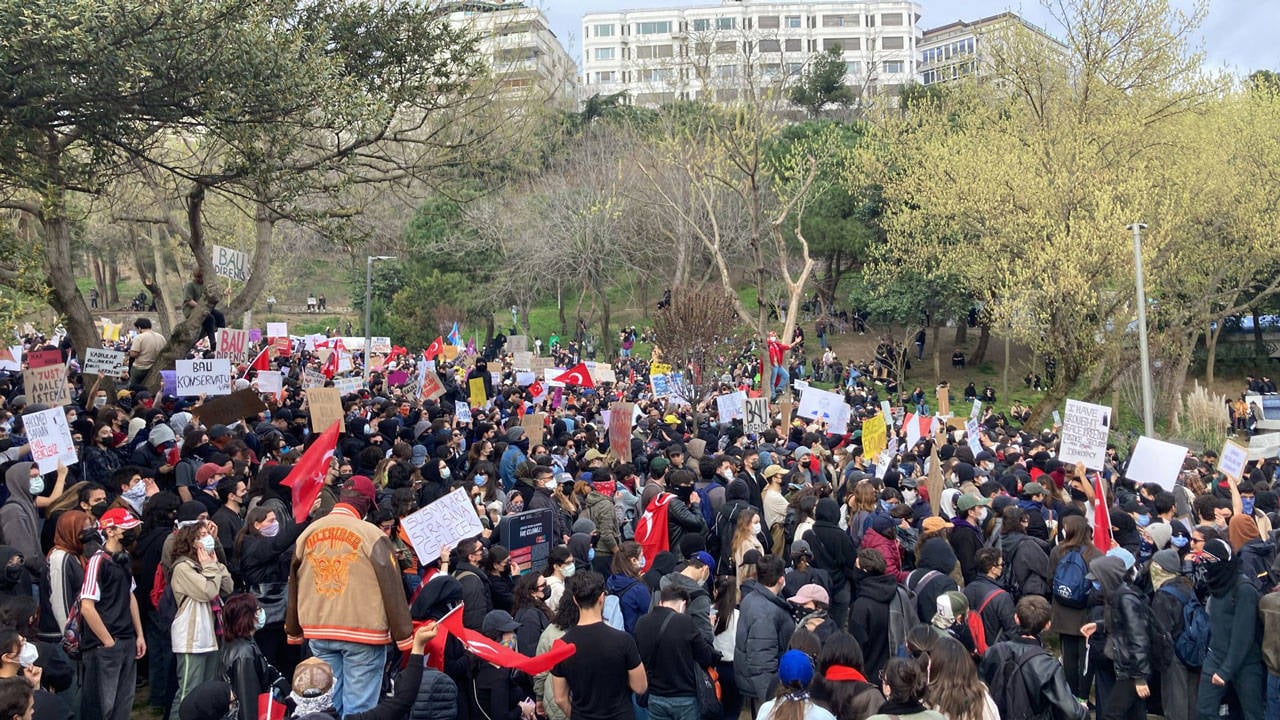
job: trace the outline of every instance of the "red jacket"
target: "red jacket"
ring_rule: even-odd
[[[861,548],[877,550],[885,559],[886,565],[885,575],[894,575],[899,582],[904,582],[909,573],[902,570],[901,551],[900,544],[897,539],[890,540],[869,527],[862,537]]]
[[[783,344],[775,340],[771,340],[767,342],[767,349],[771,365],[776,366],[780,366],[784,364],[784,355],[786,351],[790,350],[791,345]]]

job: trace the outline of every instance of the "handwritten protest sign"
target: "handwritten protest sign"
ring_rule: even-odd
[[[1103,467],[1109,431],[1111,411],[1109,407],[1068,399],[1061,435],[1061,441],[1058,459],[1065,463],[1082,464],[1088,468],[1099,470]]]
[[[30,446],[30,452],[41,473],[47,473],[55,470],[59,461],[66,466],[71,466],[77,462],[76,450],[63,409],[59,407],[49,409],[23,415],[23,422]]]
[[[424,366],[420,375],[420,399],[433,399],[441,397],[445,392],[444,388],[440,381],[438,376],[434,369],[429,369]]]
[[[1238,481],[1242,476],[1244,467],[1248,460],[1248,449],[1228,439],[1224,444],[1217,463],[1217,469],[1225,475]]]
[[[478,407],[483,407],[488,401],[488,399],[483,378],[476,377],[470,379],[468,383],[470,401],[473,406]]]
[[[744,410],[744,432],[751,434],[759,434],[769,430],[769,407],[767,398],[750,398],[745,401]]]
[[[268,322],[266,325],[266,335],[270,338],[275,338],[288,337],[287,322]]]
[[[982,406],[982,400],[974,398],[973,405],[970,414],[970,418],[975,419],[979,418]]]
[[[308,389],[306,395],[308,400],[309,412],[313,429],[328,428],[337,420],[342,428],[343,411],[340,392],[335,387],[320,387]]]
[[[1171,493],[1186,456],[1187,448],[1145,436],[1140,436],[1135,446],[1124,476],[1139,484],[1151,482],[1158,484]],[[1071,409],[1068,407],[1066,420],[1070,422]]]
[[[62,353],[57,350],[32,350],[27,355],[28,367],[32,369],[51,366],[63,362]]]
[[[833,434],[845,434],[851,409],[845,402],[842,395],[816,388],[809,387],[804,390],[795,414],[799,417],[810,418],[825,421],[828,425],[828,433]],[[881,426],[881,433],[885,432],[883,419],[877,419]]]
[[[464,422],[468,423],[472,422],[472,415],[469,405],[465,402],[459,401],[455,401],[455,413],[456,419],[460,422]]]
[[[546,413],[530,413],[521,418],[521,426],[524,430],[529,440],[531,448],[543,442],[545,427]]]
[[[344,396],[358,392],[364,385],[363,379],[359,377],[341,377],[333,379],[334,387],[338,391],[340,395]]]
[[[86,352],[83,372],[87,374],[105,375],[111,377],[120,376],[124,371],[126,356],[125,352],[96,348],[89,348]]]
[[[862,421],[862,435],[861,439],[863,450],[863,456],[867,458],[874,458],[887,448],[887,427],[882,419],[878,415]]]
[[[631,436],[634,405],[630,403],[612,403],[610,410],[609,438],[610,450],[621,462],[627,463],[631,462]]]
[[[249,275],[250,259],[249,254],[214,244],[212,255],[215,274],[219,276],[243,282],[247,282]]]
[[[376,354],[387,355],[391,353],[392,345],[389,337],[382,336],[384,337],[375,337],[371,338],[371,352]]]
[[[66,365],[62,363],[23,371],[25,393],[29,404],[40,404],[61,406],[71,402],[66,379]]]
[[[304,389],[324,386],[326,382],[326,378],[317,371],[311,368],[305,368],[302,379],[302,385]]]
[[[246,358],[249,351],[249,335],[248,331],[229,328],[219,328],[216,338],[216,353],[218,357],[241,360]]]
[[[260,393],[269,394],[277,394],[283,389],[283,378],[279,372],[269,371],[260,373],[257,378],[258,389]]]
[[[880,402],[881,414],[884,419],[887,428],[893,428],[894,424],[894,419],[890,403],[887,399]]]
[[[719,420],[721,424],[727,424],[735,419],[742,419],[745,414],[745,407],[746,397],[745,393],[741,391],[731,393],[723,394],[716,397]]]
[[[405,531],[422,564],[431,563],[440,556],[442,546],[456,546],[460,541],[479,535],[483,529],[479,518],[465,489],[459,488],[400,520],[401,526]]]
[[[231,393],[231,381],[230,360],[224,359],[176,360],[175,365],[177,384],[177,396],[215,395],[226,395]]]
[[[980,426],[976,419],[970,418],[965,424],[968,445],[972,453],[975,457],[983,451],[980,438]]]

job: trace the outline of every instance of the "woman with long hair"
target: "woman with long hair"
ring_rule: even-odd
[[[239,593],[228,598],[222,609],[223,640],[224,644],[219,655],[218,674],[229,682],[236,696],[240,699],[239,710],[235,717],[239,720],[256,720],[258,716],[257,700],[260,694],[271,691],[271,686],[282,676],[270,663],[254,641],[253,635],[265,625],[265,611],[252,593]]]
[[[111,477],[123,464],[121,453],[115,448],[114,430],[110,423],[100,421],[95,423],[85,443],[81,456],[81,475],[84,480],[106,486],[110,483]]]
[[[778,674],[779,682],[775,697],[762,705],[755,716],[756,720],[836,720],[834,715],[811,698],[809,688],[814,676],[814,667],[810,656],[799,650],[792,649],[785,652],[778,661]]]
[[[864,720],[877,712],[885,700],[879,688],[863,675],[863,657],[860,645],[853,636],[843,631],[836,631],[824,644],[817,658],[817,675],[811,687],[813,699],[841,720]]]
[[[501,545],[493,543],[483,558],[480,567],[486,574],[488,580],[493,609],[511,612],[515,580],[513,576],[513,570],[510,559],[510,551]]]
[[[1080,628],[1089,621],[1089,607],[1068,607],[1055,593],[1051,593],[1051,627],[1060,636],[1062,649],[1062,662],[1068,684],[1077,697],[1088,697],[1093,674],[1085,672],[1085,657],[1087,650],[1087,642]],[[1061,526],[1062,537],[1049,555],[1048,577],[1053,578],[1058,566],[1068,555],[1079,554],[1086,568],[1090,562],[1101,554],[1093,544],[1091,527],[1083,516],[1075,514],[1063,518]]]
[[[552,612],[544,599],[549,591],[548,583],[542,575],[535,573],[527,573],[519,577],[514,587],[512,609],[514,620],[521,625],[516,632],[517,650],[526,655],[535,656],[538,641],[542,633],[550,623]]]
[[[231,592],[233,583],[229,572],[216,555],[216,524],[201,520],[176,532],[172,549],[174,561],[169,580],[177,610],[170,632],[172,647],[176,662],[178,685],[171,712],[176,715],[183,700],[194,688],[215,676],[218,662],[218,639],[216,633],[215,604],[221,604],[220,596]]]
[[[620,544],[612,560],[612,573],[606,580],[607,593],[618,596],[620,608],[624,622],[624,630],[631,635],[634,631],[636,621],[649,610],[652,597],[648,587],[641,573],[645,563],[643,550],[639,544],[633,541],[626,541]]]
[[[927,656],[917,659],[912,659],[897,657],[890,659],[880,676],[881,689],[887,700],[869,720],[947,720],[942,714],[924,707],[925,692],[930,681]],[[965,660],[972,664],[965,652]]]
[[[949,720],[1000,720],[999,712],[985,684],[980,680],[970,653],[960,642],[949,636],[942,636],[929,653],[926,665],[929,681],[925,696],[925,706],[942,714]]]
[[[876,490],[873,484],[864,480],[855,484],[843,508],[842,525],[853,539],[860,540],[877,508],[878,499]]]
[[[717,579],[715,589],[715,599],[711,613],[713,636],[713,646],[720,654],[721,659],[716,667],[721,687],[721,703],[725,718],[737,718],[743,704],[734,679],[734,651],[739,614],[738,606],[739,600],[738,584],[733,576],[722,576]]]
[[[739,586],[744,579],[742,575],[743,558],[749,550],[755,550],[764,556],[764,549],[759,537],[763,529],[761,522],[761,516],[753,509],[749,508],[740,511],[730,543],[730,555],[737,570]]]
[[[295,646],[287,646],[283,626],[290,564],[294,542],[305,528],[291,523],[288,530],[281,524],[273,507],[269,505],[261,505],[249,511],[234,546],[241,580],[266,611],[265,626],[256,631],[256,640],[263,653],[289,677],[297,663],[299,653]]]

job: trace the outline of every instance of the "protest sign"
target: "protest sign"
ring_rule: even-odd
[[[1066,403],[1066,411],[1061,433],[1061,440],[1058,459],[1065,463],[1082,464],[1087,468],[1099,470],[1103,467],[1109,431],[1109,423],[1111,412],[1109,407],[1068,399]]]
[[[472,422],[472,417],[469,405],[465,402],[459,401],[455,401],[455,417],[460,422]]]
[[[248,330],[250,343],[255,344],[259,343],[263,338],[263,333],[261,329],[257,328],[252,328]]]
[[[950,393],[949,384],[944,382],[937,386],[935,392],[938,408],[938,414],[943,417],[950,416]]]
[[[5,352],[6,346],[0,345],[0,370],[7,370],[13,372],[18,372],[22,370],[21,365],[23,357],[23,346],[20,344],[16,346],[7,346],[7,353]]]
[[[248,331],[228,328],[219,328],[216,338],[216,356],[232,359],[246,359],[249,349],[249,335]]]
[[[744,407],[744,432],[751,434],[758,434],[763,433],[769,429],[769,405],[767,397],[746,399]]]
[[[122,375],[125,368],[126,352],[95,348],[89,348],[86,352],[83,372],[87,374],[105,375],[111,377],[116,377]]]
[[[594,383],[600,384],[616,382],[616,375],[611,365],[607,363],[598,363],[588,362],[587,365],[589,373]]]
[[[650,383],[652,387],[654,396],[659,398],[668,396],[673,394],[673,391],[670,380],[670,376],[666,374],[650,375]]]
[[[1062,423],[1062,419],[1060,414],[1058,410],[1054,409],[1052,413],[1053,421],[1054,425],[1060,427]]]
[[[613,403],[610,408],[609,438],[610,452],[622,462],[627,463],[631,462],[631,436],[633,412],[634,406],[630,403]]]
[[[268,408],[262,401],[259,392],[252,389],[247,389],[210,399],[190,411],[207,426],[219,424],[228,425],[249,417],[255,417]]]
[[[516,381],[516,385],[520,387],[527,387],[537,382],[537,377],[536,373],[523,371],[519,371],[515,373]]]
[[[543,371],[555,367],[555,362],[553,358],[547,357],[533,356],[528,368],[530,370],[536,372]]]
[[[266,334],[268,338],[287,338],[288,336],[287,322],[268,322],[266,325]]]
[[[42,404],[52,406],[59,406],[69,404],[71,400],[68,390],[66,376],[66,365],[62,363],[23,371],[25,394],[29,404]]]
[[[312,428],[317,431],[321,428],[327,428],[335,422],[339,420],[339,427],[342,428],[343,413],[341,395],[337,388],[333,387],[310,388],[306,391]]]
[[[371,340],[371,353],[386,355],[390,354],[392,349],[392,345],[389,337],[373,337]]]
[[[659,375],[669,375],[672,371],[672,366],[668,364],[654,361],[650,363],[650,376]]]
[[[441,397],[445,392],[437,374],[433,369],[429,369],[424,366],[423,371],[420,375],[420,399],[433,399]]]
[[[349,395],[358,392],[364,385],[363,379],[359,377],[344,377],[333,379],[334,388],[338,390],[339,394],[343,396]]]
[[[443,546],[455,547],[462,540],[479,535],[483,528],[472,502],[463,488],[459,488],[415,512],[402,518],[401,525],[422,563],[427,564],[437,559]]]
[[[41,473],[47,473],[56,469],[59,461],[65,466],[71,466],[77,462],[77,455],[64,410],[60,407],[53,407],[45,410],[23,415],[23,423],[30,447],[30,453]]]
[[[175,360],[177,391],[178,396],[219,395],[231,394],[231,379],[230,360],[224,359]]]
[[[540,572],[546,567],[550,550],[553,544],[553,511],[545,508],[538,510],[532,510],[503,517],[498,526],[498,536],[502,546],[510,551],[510,560],[519,565],[521,575],[530,572]]]
[[[545,429],[546,413],[527,413],[521,420],[521,426],[529,440],[529,446],[532,448],[542,443]]]
[[[888,400],[884,400],[880,402],[881,414],[884,419],[887,428],[893,428],[894,424],[894,420],[890,404]]]
[[[1217,463],[1217,469],[1225,475],[1238,481],[1241,479],[1245,465],[1248,460],[1248,449],[1228,439],[1224,444]]]
[[[532,370],[534,359],[533,353],[528,351],[518,351],[513,354],[513,359],[512,364],[514,368],[524,370]]]
[[[1172,491],[1186,456],[1187,448],[1145,436],[1141,436],[1135,446],[1124,476],[1140,484],[1150,482],[1158,484],[1166,490]],[[1070,421],[1071,412],[1068,408],[1066,420]]]
[[[716,396],[720,424],[727,424],[736,419],[743,419],[745,412],[746,393],[740,391]]]
[[[887,427],[882,418],[877,415],[862,421],[862,432],[861,441],[863,449],[863,456],[867,458],[874,458],[887,448]]]
[[[280,373],[275,371],[268,371],[260,373],[257,377],[258,391],[264,394],[277,394],[282,390],[283,384],[283,379]]]
[[[486,404],[488,400],[483,378],[478,377],[470,379],[468,384],[469,390],[469,396],[471,405],[477,407],[482,407]]]
[[[526,352],[528,348],[528,344],[527,337],[523,335],[511,335],[507,337],[507,351],[514,354],[519,353]]]
[[[62,353],[58,350],[32,350],[27,355],[28,368],[35,369],[55,365],[63,362]]]
[[[970,414],[970,418],[975,420],[979,418],[982,406],[982,400],[974,398],[973,405]]]
[[[242,282],[247,282],[249,275],[250,259],[247,253],[216,245],[213,245],[212,257],[215,274],[220,277],[224,277]]]
[[[563,374],[565,370],[561,368],[548,368],[543,371],[544,382],[548,386],[554,388],[562,388],[566,386],[563,382],[553,379]]]
[[[326,382],[326,378],[317,371],[311,368],[306,368],[303,373],[302,381],[302,385],[304,389],[324,386]]]
[[[828,425],[828,432],[832,434],[844,434],[847,430],[847,425],[850,408],[845,402],[842,395],[832,392],[810,387],[804,390],[796,413],[798,417],[811,418],[825,421]],[[882,427],[883,432],[884,419],[878,419]]]
[[[980,438],[980,426],[976,419],[971,418],[965,424],[965,431],[967,435],[968,446],[975,457],[983,451]]]
[[[176,395],[177,391],[176,372],[171,370],[161,370],[162,386],[162,394]]]
[[[276,356],[283,357],[291,357],[292,353],[292,344],[290,338],[286,336],[277,337],[272,340],[272,348]]]
[[[402,387],[409,382],[409,374],[401,370],[391,371],[387,376],[387,384],[393,387]]]
[[[793,403],[789,395],[784,394],[784,398],[779,405],[780,411],[779,413],[780,421],[783,427],[783,433],[787,433],[791,422],[793,411]]]

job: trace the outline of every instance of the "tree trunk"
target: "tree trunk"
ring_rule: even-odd
[[[968,326],[966,317],[962,316],[956,320],[956,328],[953,343],[955,347],[961,348],[967,343],[967,332]]]
[[[1255,352],[1261,359],[1267,355],[1258,309],[1256,306],[1250,309],[1253,325],[1253,334],[1255,346]]]
[[[941,346],[940,348],[941,323],[934,317],[929,318],[931,327],[932,359],[934,378],[935,385],[941,381]]]
[[[991,335],[989,322],[980,322],[980,333],[977,345],[974,351],[972,358],[968,359],[967,364],[971,364],[975,366],[979,365],[985,361],[985,355],[988,349],[990,339]]]
[[[1009,375],[1011,360],[1011,342],[1010,337],[1011,333],[1007,333],[1004,339],[1004,359],[1002,377],[1002,383],[1001,396],[1007,399],[1009,392]]]
[[[46,199],[41,225],[44,235],[44,259],[50,290],[49,301],[54,310],[65,317],[65,326],[74,344],[78,357],[84,358],[86,348],[101,346],[101,334],[95,325],[87,304],[76,285],[72,262],[70,225],[66,214],[65,195],[54,189]]]
[[[612,358],[612,354],[614,345],[614,339],[610,329],[611,313],[611,307],[607,291],[601,290],[600,292],[602,309],[600,323],[601,330],[600,349],[600,357],[608,358]]]
[[[562,281],[557,279],[557,305],[559,325],[559,333],[562,337],[566,332],[566,319],[564,305],[562,297]]]
[[[89,262],[92,273],[94,283],[94,287],[98,290],[99,296],[99,309],[104,309],[111,306],[106,291],[107,283],[100,251],[91,250],[89,253]]]
[[[110,250],[107,255],[105,265],[105,273],[106,283],[105,288],[100,289],[100,293],[104,294],[109,307],[115,307],[120,304],[119,289],[119,260],[115,250]]]
[[[640,307],[642,311],[642,317],[646,319],[650,318],[650,309],[648,299],[648,293],[649,283],[647,278],[643,272],[637,272],[636,287]]]
[[[485,331],[485,345],[488,345],[492,341],[495,336],[495,327],[494,314],[491,313],[486,314]]]
[[[1206,385],[1211,385],[1215,380],[1216,349],[1224,324],[1220,321],[1216,324],[1216,328],[1212,328],[1205,334],[1206,358],[1205,375],[1206,381]]]

